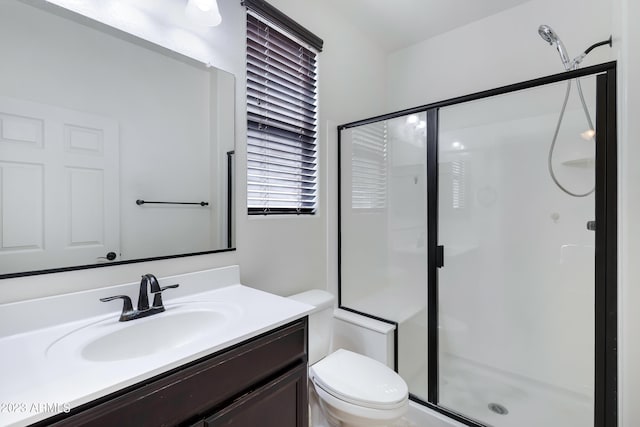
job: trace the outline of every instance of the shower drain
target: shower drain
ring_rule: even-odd
[[[496,403],[488,403],[488,408],[493,412],[500,415],[506,415],[509,413],[508,409],[504,406],[500,404]]]

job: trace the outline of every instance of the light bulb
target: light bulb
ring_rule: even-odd
[[[418,116],[412,114],[407,117],[406,122],[408,124],[414,124],[418,122]]]
[[[204,12],[208,12],[212,8],[211,4],[211,0],[194,0],[194,5],[202,11]]]
[[[199,25],[212,27],[220,24],[222,20],[216,0],[189,0],[184,13],[194,22]]]

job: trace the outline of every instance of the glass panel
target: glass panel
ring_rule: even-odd
[[[567,88],[564,82],[444,108],[439,111],[439,244],[444,245],[444,267],[439,270],[439,405],[483,423],[498,427],[537,427],[541,426],[578,427],[593,425],[594,331],[594,234],[585,225],[594,218],[594,139],[589,121],[595,123],[595,77],[580,79],[590,116],[587,120],[574,80],[552,157],[552,169],[557,181],[569,191],[587,196],[575,197],[565,193],[555,184],[548,167],[548,158]]]
[[[426,395],[426,152],[426,113],[419,113],[342,130],[341,137],[341,288],[342,305],[369,314],[399,323],[399,370],[406,380]]]

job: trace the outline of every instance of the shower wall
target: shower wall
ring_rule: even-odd
[[[617,18],[615,6],[618,0],[531,0],[517,6],[396,51],[387,57],[387,111],[394,111],[434,102],[564,71],[559,59],[557,51],[541,40],[536,31],[540,24],[549,24],[558,32],[572,58],[597,41],[606,39],[610,34],[614,35],[613,49],[605,48],[596,49],[589,54],[581,66],[587,66],[615,60],[621,45],[620,35],[614,25]]]

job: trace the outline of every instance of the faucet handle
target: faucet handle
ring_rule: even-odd
[[[166,286],[164,287],[160,287],[159,291],[154,293],[154,298],[152,308],[158,308],[163,307],[162,296],[162,292],[166,290],[167,289],[175,288],[179,287],[179,284],[175,284],[173,285]]]
[[[101,297],[99,301],[106,302],[118,299],[123,299],[123,307],[121,315],[119,320],[122,321],[130,320],[130,316],[134,313],[132,302],[130,297],[125,295],[117,295],[109,297],[102,298]]]

